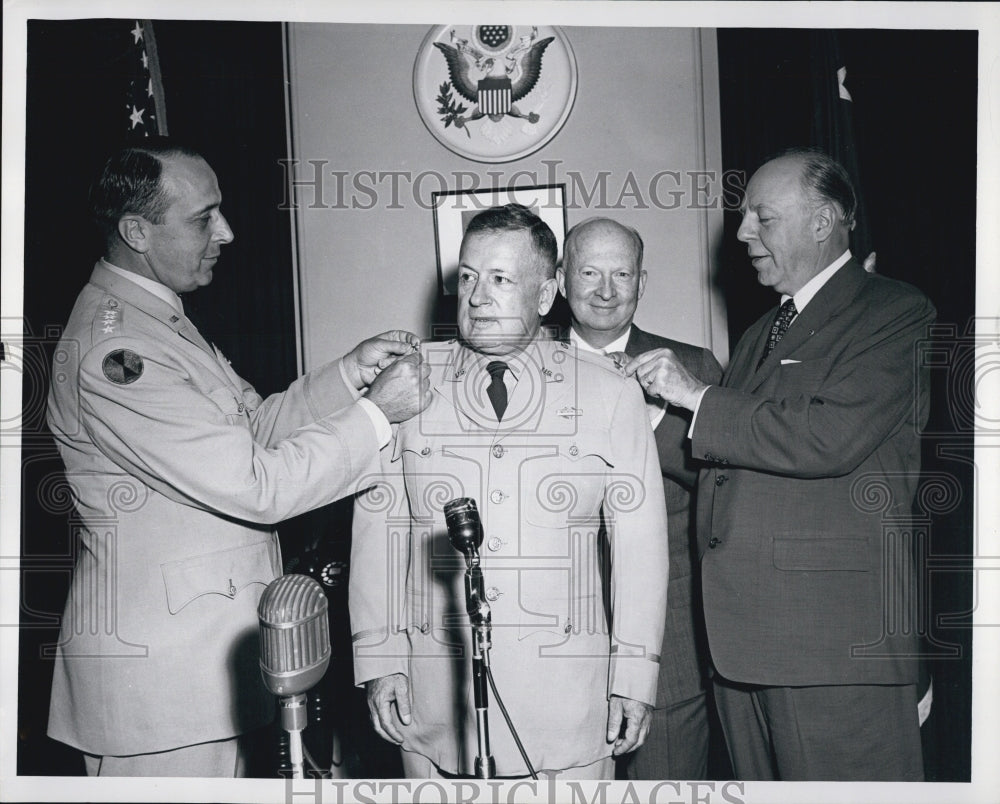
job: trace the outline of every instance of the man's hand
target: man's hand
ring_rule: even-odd
[[[377,376],[372,383],[368,393],[367,398],[381,409],[390,423],[397,423],[405,421],[422,411],[429,404],[431,397],[429,382],[430,366],[421,360],[421,356],[418,352],[397,359]]]
[[[410,705],[410,695],[407,675],[397,673],[371,680],[366,683],[367,700],[372,724],[376,732],[385,740],[399,744],[403,742],[403,735],[393,717],[392,707],[394,702],[398,716],[398,721],[407,726],[411,724]]]
[[[689,372],[668,347],[648,351],[632,359],[625,367],[626,375],[634,375],[648,395],[664,399],[669,403],[694,411],[703,389],[708,387]]]
[[[609,743],[614,742],[613,755],[618,756],[634,750],[644,743],[649,730],[653,710],[651,706],[640,701],[612,695],[609,700],[608,728],[606,738]],[[624,736],[619,736],[624,718],[626,727]]]
[[[401,330],[391,330],[363,341],[343,358],[345,371],[354,386],[358,391],[370,385],[381,371],[401,357],[415,352],[420,347],[420,339],[410,332]]]

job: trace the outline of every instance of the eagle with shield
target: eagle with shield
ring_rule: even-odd
[[[440,106],[438,111],[446,128],[452,123],[470,136],[467,124],[485,117],[495,123],[507,116],[522,119],[534,125],[541,117],[535,112],[522,112],[515,104],[525,98],[535,87],[540,77],[543,53],[555,37],[537,40],[537,26],[514,42],[511,27],[502,25],[485,25],[474,27],[475,44],[457,35],[454,29],[450,32],[450,44],[439,42],[434,43],[446,60],[450,81],[441,85],[437,100]],[[452,85],[459,96],[474,106],[467,116],[468,108],[452,96]]]

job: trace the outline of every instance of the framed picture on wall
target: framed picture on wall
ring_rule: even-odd
[[[443,295],[456,295],[460,247],[466,228],[473,217],[480,212],[494,206],[516,203],[529,208],[551,228],[556,238],[558,252],[557,263],[562,260],[562,246],[566,231],[566,184],[545,185],[460,191],[439,191],[432,194],[439,287]]]

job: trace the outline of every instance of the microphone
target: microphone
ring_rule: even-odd
[[[298,574],[288,574],[280,577],[267,586],[258,604],[260,643],[260,667],[265,684],[272,693],[279,696],[292,696],[304,693],[320,681],[328,667],[331,653],[327,599],[320,584],[309,576]]]
[[[467,564],[471,567],[473,563],[478,564],[478,549],[483,540],[483,531],[476,502],[471,498],[456,498],[445,504],[444,513],[450,541],[453,547],[466,557]]]
[[[303,750],[301,732],[307,725],[307,701],[305,692],[321,680],[329,665],[331,653],[327,599],[320,584],[308,575],[288,574],[276,579],[267,586],[258,604],[261,673],[265,684],[272,693],[281,697],[281,727],[289,733],[289,747],[293,778],[303,778]]]

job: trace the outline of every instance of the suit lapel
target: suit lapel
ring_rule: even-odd
[[[796,317],[792,325],[759,370],[749,376],[746,389],[753,393],[781,364],[781,360],[789,356],[811,338],[821,334],[823,328],[846,308],[857,293],[867,275],[859,264],[852,259],[831,277],[815,295],[800,315]],[[757,348],[750,356],[751,360],[743,362],[756,367],[756,361],[763,352],[766,335],[777,309],[775,308],[759,334]]]

